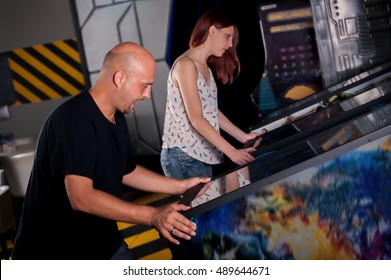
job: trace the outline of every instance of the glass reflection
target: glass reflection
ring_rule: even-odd
[[[215,178],[210,184],[209,188],[205,191],[201,191],[202,185],[187,203],[192,208],[244,187],[252,183],[272,175],[317,156],[330,150],[338,147],[389,125],[391,125],[391,104],[384,104],[375,110],[324,130],[310,136],[298,139],[288,144],[280,145],[260,146],[258,150],[254,153],[256,160],[245,166],[230,171]]]
[[[327,96],[321,101],[314,100],[310,108],[316,108],[320,110],[312,110],[304,114],[294,115],[283,114],[284,110],[281,110],[283,123],[281,126],[268,129],[262,126],[255,130],[262,134],[262,141],[253,154],[256,160],[247,165],[232,170],[228,170],[223,174],[218,174],[208,186],[206,191],[202,190],[203,185],[196,186],[179,201],[194,207],[244,187],[254,182],[272,175],[317,156],[384,127],[391,123],[391,107],[390,103],[391,93],[391,80],[390,63],[385,66],[380,68],[381,72],[370,79],[360,82],[361,76],[355,76],[354,83],[350,80],[329,88]],[[245,143],[251,146],[255,143]],[[323,106],[314,106],[318,104]]]
[[[238,189],[251,183],[250,178],[249,166],[245,166],[241,168],[228,173],[223,176],[220,176],[214,179],[210,185],[203,194],[201,189],[200,193],[191,201],[190,206],[194,207],[216,198],[222,195]]]

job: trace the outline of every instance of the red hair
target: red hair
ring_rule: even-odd
[[[225,84],[231,84],[235,78],[236,79],[240,72],[240,63],[237,54],[237,46],[239,42],[239,34],[238,29],[230,19],[221,16],[211,11],[208,11],[201,16],[197,22],[192,32],[190,39],[189,46],[194,48],[204,43],[207,39],[210,27],[214,26],[218,29],[234,26],[234,30],[235,30],[232,43],[233,46],[226,51],[221,57],[210,56],[207,61],[208,65],[219,81]],[[236,75],[234,73],[237,68]]]

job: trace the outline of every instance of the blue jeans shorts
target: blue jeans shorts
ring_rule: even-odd
[[[167,177],[171,177],[179,179],[184,179],[192,177],[212,177],[213,174],[212,165],[207,164],[200,161],[190,156],[181,150],[180,148],[175,147],[173,148],[163,148],[161,152],[161,163],[162,169],[164,173]]]

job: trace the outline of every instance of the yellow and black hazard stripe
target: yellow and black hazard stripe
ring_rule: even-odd
[[[58,41],[51,43],[13,50],[8,53],[8,61],[12,76],[12,80],[16,97],[15,105],[37,102],[71,96],[76,94],[85,87],[85,82],[81,68],[80,56],[77,47],[77,43],[75,39],[68,39],[70,40]]]
[[[172,259],[172,254],[168,245],[168,241],[160,236],[156,229],[149,226],[119,222],[118,223],[118,228],[132,252],[133,256],[137,259],[146,260],[168,260]],[[147,205],[155,207],[159,207],[175,203],[179,200],[179,196],[156,193],[149,193],[136,190],[133,191],[127,187],[124,191],[124,194],[123,198],[127,201],[142,205]]]

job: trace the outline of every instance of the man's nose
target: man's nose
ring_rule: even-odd
[[[148,89],[144,91],[143,96],[145,99],[150,99],[151,95],[151,88],[149,87]]]

